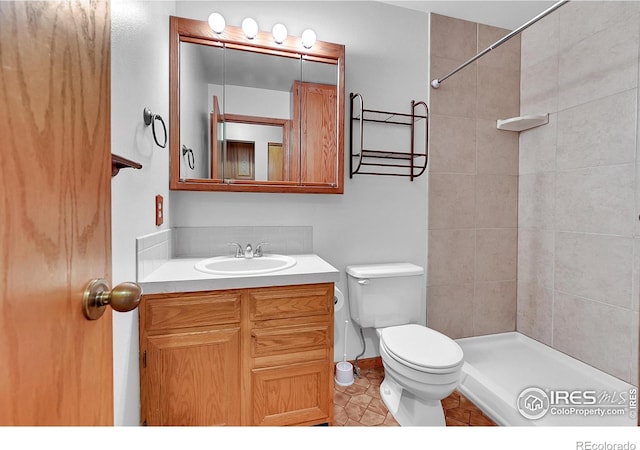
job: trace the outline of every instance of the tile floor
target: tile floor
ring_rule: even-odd
[[[400,426],[388,411],[380,397],[379,388],[384,376],[383,368],[361,369],[361,377],[356,379],[351,386],[343,387],[336,384],[334,392],[334,426]],[[447,426],[495,426],[496,424],[479,410],[475,405],[455,390],[450,396],[442,400],[443,409]]]

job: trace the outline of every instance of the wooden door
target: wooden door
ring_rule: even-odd
[[[282,143],[268,143],[268,181],[284,181],[284,154],[283,147]]]
[[[112,324],[110,308],[100,320],[90,321],[84,318],[81,303],[84,288],[91,278],[111,278],[110,174],[110,6],[108,1],[53,1],[49,2],[0,2],[0,212],[0,425],[108,425],[113,423]]]
[[[248,142],[227,140],[227,144],[224,174],[224,178],[235,180],[255,180],[255,146],[254,142]]]

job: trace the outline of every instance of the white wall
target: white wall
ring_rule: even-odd
[[[221,105],[222,112],[228,114],[235,114],[262,117],[267,117],[283,119],[291,119],[291,113],[290,109],[291,99],[291,94],[287,91],[280,91],[229,85],[224,87],[224,109]]]
[[[426,265],[426,238],[427,190],[426,175],[412,182],[407,178],[358,175],[349,180],[348,93],[361,92],[367,108],[404,112],[410,112],[410,100],[426,100],[428,88],[428,19],[427,14],[374,2],[227,2],[177,2],[177,15],[205,21],[211,12],[217,11],[223,14],[228,24],[238,26],[246,16],[255,17],[261,30],[270,30],[275,23],[283,22],[291,34],[299,36],[305,28],[314,28],[319,40],[340,43],[346,45],[345,160],[345,195],[275,194],[171,192],[171,226],[259,226],[296,225],[313,227],[315,252],[343,272],[337,286],[347,295],[345,267],[350,264],[396,261],[408,261],[422,266]],[[335,354],[337,359],[342,358],[344,342],[343,324],[349,310],[345,308],[336,315]],[[354,358],[361,350],[358,333],[352,324],[348,336],[348,358]],[[366,332],[367,357],[379,355],[374,333]],[[398,147],[408,149],[408,136],[406,142],[385,142],[388,151]]]
[[[144,126],[142,110],[147,106],[156,114],[160,114],[168,125],[169,104],[168,97],[168,47],[169,15],[175,14],[175,2],[144,2],[112,0],[111,7],[112,20],[111,51],[111,108],[112,152],[141,163],[142,170],[124,169],[112,180],[112,242],[113,284],[136,280],[136,237],[167,228],[171,209],[168,188],[168,148],[162,149],[155,145],[150,127]],[[114,377],[114,425],[137,425],[139,421],[139,373],[138,312],[113,313]],[[165,198],[165,225],[155,227],[154,204],[157,193]]]

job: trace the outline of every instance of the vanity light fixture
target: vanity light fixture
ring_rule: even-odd
[[[208,23],[211,29],[217,34],[221,34],[224,30],[226,23],[224,17],[219,13],[215,12],[210,14],[208,19]]]
[[[309,49],[315,44],[316,40],[316,34],[313,30],[309,29],[306,29],[302,34],[301,39],[302,37],[302,43],[305,48]]]
[[[249,16],[242,21],[241,27],[247,39],[251,40],[257,36],[259,30],[257,21]],[[224,17],[219,12],[212,12],[208,18],[208,23],[210,27],[216,34],[220,34],[224,31],[226,24]],[[281,23],[276,23],[272,29],[273,40],[278,44],[282,44],[286,39],[288,35],[288,31],[285,25]],[[303,31],[301,37],[303,48],[309,49],[313,47],[317,39],[316,33],[311,29],[307,29]]]
[[[279,44],[282,44],[285,40],[287,36],[288,32],[286,27],[282,24],[280,22],[273,26],[272,33],[275,42]]]
[[[249,17],[244,19],[241,26],[243,31],[248,39],[252,39],[255,38],[258,32],[258,26],[257,22],[253,19]]]

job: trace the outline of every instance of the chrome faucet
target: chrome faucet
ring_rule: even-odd
[[[236,252],[235,256],[236,258],[240,258],[244,257],[244,251],[243,247],[239,244],[234,242],[231,242],[226,245],[235,246],[235,252]]]
[[[250,243],[247,243],[246,247],[234,242],[231,242],[226,245],[235,246],[235,258],[243,258],[250,259],[256,257],[263,257],[263,251],[262,247],[269,244],[263,242],[263,243],[258,244],[254,250]]]
[[[256,248],[254,252],[254,256],[257,257],[262,257],[263,255],[263,251],[262,247],[266,245],[268,245],[268,243],[262,242],[256,246]]]

